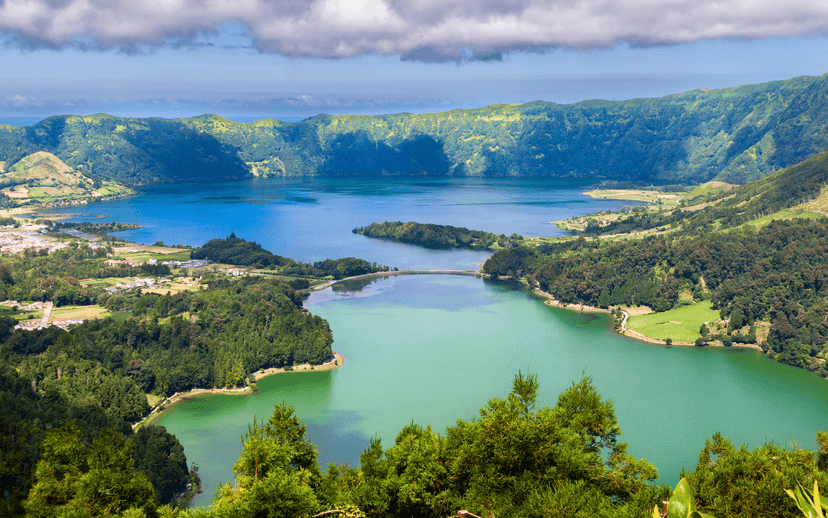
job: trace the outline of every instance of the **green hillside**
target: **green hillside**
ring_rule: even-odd
[[[735,188],[726,184],[712,182],[699,187],[685,197],[679,209],[641,212],[615,219],[603,218],[606,223],[594,223],[586,228],[585,233],[593,235],[606,235],[644,231],[701,230],[735,228],[747,224],[756,225],[775,219],[789,219],[795,217],[813,218],[828,212],[828,193],[824,190],[828,182],[828,155],[827,151],[763,178]]]
[[[713,180],[741,184],[794,164],[828,148],[828,75],[717,90],[698,90],[655,99],[638,99],[620,102],[588,101],[566,105],[538,101],[519,105],[494,105],[477,109],[428,114],[401,114],[378,116],[317,116],[295,124],[266,119],[246,125],[211,115],[179,120],[118,118],[106,115],[52,117],[30,127],[0,126],[0,161],[10,165],[39,150],[53,153],[70,166],[128,185],[162,182],[237,179],[254,175],[268,176],[416,174],[490,176],[557,176],[669,181],[698,184]]]
[[[0,171],[0,203],[4,206],[18,206],[38,204],[73,203],[129,195],[131,190],[110,180],[106,180],[94,175],[87,176],[80,171],[70,167],[52,153],[40,151],[19,160],[7,171]]]

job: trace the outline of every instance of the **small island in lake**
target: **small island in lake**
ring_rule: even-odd
[[[354,228],[352,233],[364,235],[368,237],[392,240],[436,249],[463,248],[474,249],[507,248],[516,244],[523,240],[523,236],[515,234],[509,236],[447,225],[427,224],[412,222],[387,222],[380,223],[373,223],[365,227]]]

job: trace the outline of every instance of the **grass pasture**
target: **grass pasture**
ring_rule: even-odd
[[[131,282],[135,279],[131,277],[107,277],[105,278],[85,280],[79,282],[80,285],[86,287],[115,287],[117,283],[122,283]]]
[[[66,306],[52,309],[51,320],[90,320],[108,317],[109,313],[105,308],[95,305],[93,306]]]
[[[93,279],[95,280],[80,281],[80,285],[87,287],[97,287],[104,288],[114,286],[115,282],[114,281],[110,281],[106,279]]]
[[[692,205],[704,202],[709,200],[724,192],[731,190],[737,186],[728,183],[717,181],[710,181],[697,187],[689,193],[684,195],[682,201],[684,201],[686,205]]]
[[[185,261],[190,259],[190,254],[191,250],[165,246],[145,245],[131,243],[124,246],[117,246],[113,249],[116,257],[143,262],[150,258],[154,258],[158,260],[174,260]]]
[[[663,340],[670,339],[674,341],[693,342],[700,336],[699,330],[703,323],[720,319],[719,313],[711,308],[711,303],[706,301],[696,304],[680,306],[663,313],[650,313],[630,317],[627,322],[627,328],[652,338]]]
[[[105,317],[109,317],[116,321],[121,322],[127,319],[132,316],[132,311],[113,311],[104,315]]]
[[[186,261],[190,259],[190,251],[188,250],[183,251],[176,249],[172,249],[176,251],[170,253],[164,252],[155,252],[151,250],[134,252],[122,253],[123,252],[117,254],[118,257],[124,259],[141,263],[145,263],[149,259],[155,259],[160,262],[169,260]]]

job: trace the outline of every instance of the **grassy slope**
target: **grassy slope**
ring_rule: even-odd
[[[683,202],[688,205],[694,205],[698,203],[702,203],[718,196],[723,192],[727,192],[736,187],[735,185],[717,181],[710,181],[699,186],[682,198]]]
[[[5,187],[0,191],[21,204],[34,203],[76,202],[101,197],[127,195],[132,190],[105,180],[99,189],[94,189],[92,180],[70,167],[53,154],[41,151],[27,156],[19,161],[0,177],[2,181],[13,184]]]

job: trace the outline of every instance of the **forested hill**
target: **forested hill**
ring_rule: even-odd
[[[388,174],[562,176],[666,180],[685,183],[700,183],[714,178],[732,183],[745,183],[801,161],[828,147],[828,75],[717,90],[697,90],[667,97],[616,102],[592,100],[565,106],[541,101],[517,105],[494,105],[478,109],[429,114],[402,114],[379,116],[317,116],[295,124],[269,120],[244,125],[209,115],[188,119],[130,119],[107,116],[55,116],[29,127],[0,126],[0,160],[7,168],[37,150],[52,152],[72,168],[130,185],[159,182],[236,179],[257,175],[367,175]]]

